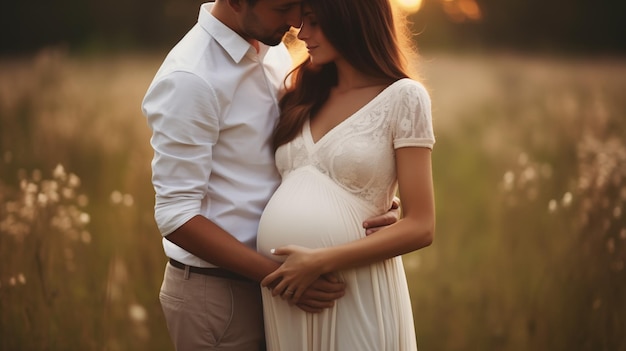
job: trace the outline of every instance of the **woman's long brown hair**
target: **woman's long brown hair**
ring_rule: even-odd
[[[388,0],[305,0],[304,5],[310,6],[324,35],[343,58],[359,71],[374,78],[381,78],[393,81],[409,76],[408,59],[403,50],[409,40],[401,41],[397,33],[393,10]],[[307,56],[306,60],[295,68],[286,79],[291,79],[290,85],[280,102],[281,115],[273,136],[273,144],[275,149],[296,137],[306,120],[314,115],[328,98],[331,88],[337,84],[337,71],[334,63],[319,65],[312,64]]]

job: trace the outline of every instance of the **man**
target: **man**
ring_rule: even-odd
[[[166,267],[160,298],[169,332],[177,350],[263,350],[265,346],[259,282],[280,265],[256,252],[256,232],[262,210],[280,181],[274,162],[270,138],[278,116],[278,90],[292,64],[289,54],[281,40],[290,27],[299,27],[301,22],[300,0],[218,0],[201,6],[198,22],[170,52],[157,73],[146,94],[142,106],[153,133],[151,140],[154,151],[152,179],[156,194],[155,218],[163,239],[164,252],[170,259]],[[344,285],[329,277],[317,281],[296,304],[305,311],[316,312],[331,306],[344,292]],[[391,223],[397,219],[393,215],[376,217],[369,222],[372,227]]]

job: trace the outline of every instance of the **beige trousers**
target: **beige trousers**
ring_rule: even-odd
[[[169,333],[177,351],[260,351],[265,350],[265,344],[260,287],[258,283],[203,275],[189,272],[172,266],[168,263],[165,270],[164,278],[159,297],[164,313]]]

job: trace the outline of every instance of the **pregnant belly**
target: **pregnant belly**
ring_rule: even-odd
[[[325,176],[314,170],[306,171],[296,171],[283,181],[268,203],[262,215],[259,225],[257,240],[257,248],[259,252],[274,259],[279,259],[269,253],[271,249],[291,244],[312,248],[333,246],[358,239],[365,235],[361,223],[368,215],[355,201],[348,193]]]

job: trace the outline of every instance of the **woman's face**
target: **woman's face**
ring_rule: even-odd
[[[308,5],[303,6],[302,25],[298,34],[299,39],[305,42],[312,63],[318,65],[325,64],[337,60],[340,56],[336,50],[327,39],[317,21],[316,16]]]

